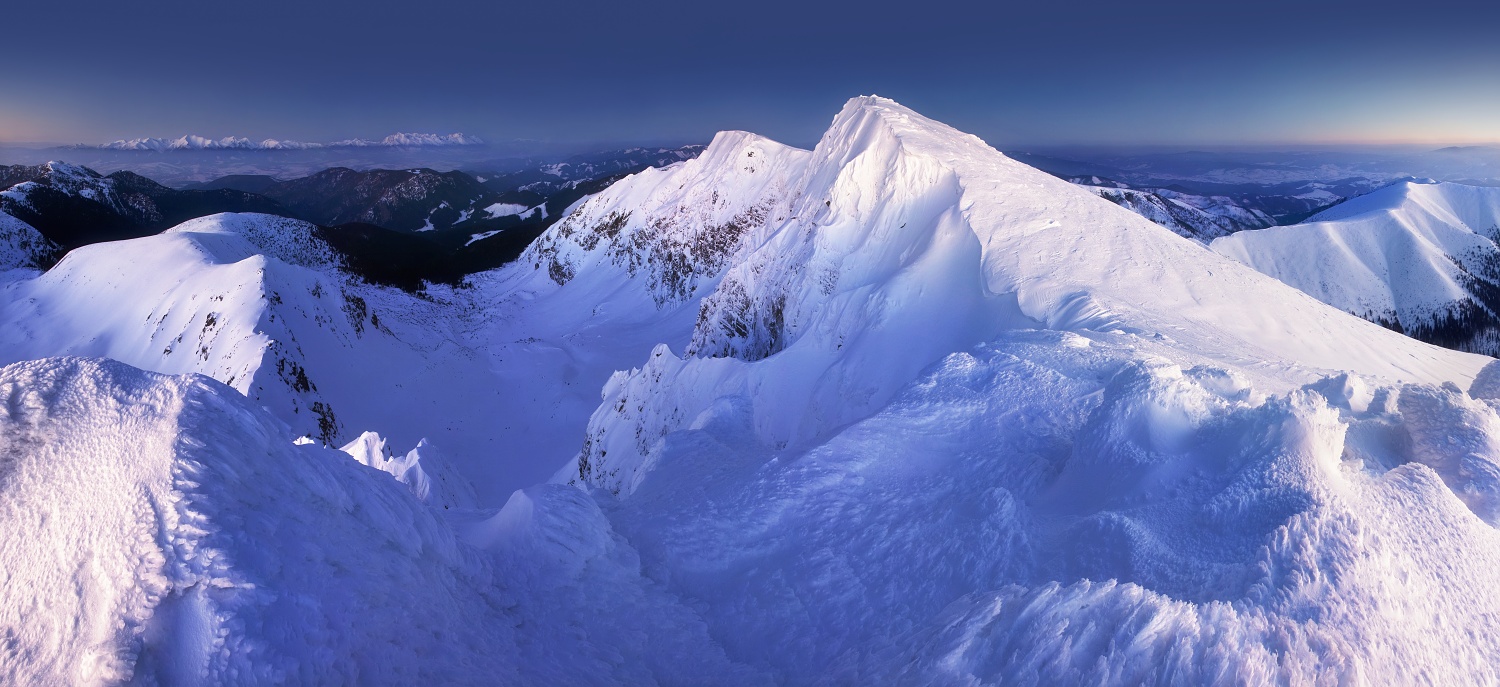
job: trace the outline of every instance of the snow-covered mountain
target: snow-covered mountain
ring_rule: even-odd
[[[13,363],[0,373],[0,548],[0,617],[12,631],[0,671],[10,682],[233,681],[519,684],[972,684],[1341,683],[1394,674],[1437,685],[1496,682],[1500,608],[1500,371],[1490,358],[1430,346],[1359,319],[884,98],[851,99],[811,152],[741,132],[721,133],[698,158],[633,175],[577,203],[514,264],[422,298],[353,283],[310,228],[226,215],[158,236],[77,250],[47,274],[4,286],[0,350]],[[291,442],[312,427],[312,395],[335,410],[344,452]],[[58,354],[111,357],[162,372],[205,372],[230,384],[156,374]],[[511,493],[519,472],[554,479]],[[191,357],[159,350],[180,336]]]
[[[363,283],[346,272],[344,256],[329,246],[321,229],[308,223],[263,215],[217,215],[185,223],[161,235],[79,248],[42,276],[5,284],[0,309],[0,360],[7,362],[59,355],[106,357],[162,373],[205,373],[268,408],[298,435],[337,445],[376,428],[405,451],[427,437],[464,456],[493,451],[482,416],[497,393],[478,354],[456,342],[451,305],[397,290]],[[413,414],[407,403],[418,396],[429,411]],[[430,424],[430,412],[454,416],[440,425]]]
[[[1098,196],[1122,206],[1182,236],[1206,242],[1239,231],[1269,227],[1277,224],[1276,219],[1258,209],[1244,207],[1234,199],[1227,196],[1201,196],[1163,188],[1134,189],[1121,183],[1095,177],[1076,177],[1068,180],[1087,187]]]
[[[288,140],[268,139],[257,141],[242,137],[229,136],[217,139],[195,135],[187,135],[176,138],[140,138],[115,141],[97,146],[79,145],[74,148],[96,148],[108,150],[159,152],[185,150],[260,150],[267,151],[290,150],[308,150],[329,148],[467,146],[483,145],[484,141],[478,137],[457,133],[444,135],[425,133],[396,133],[377,140],[355,138],[326,143],[314,143]]]
[[[881,99],[852,101],[812,153],[747,148],[740,136],[722,137],[699,159],[719,164],[635,176],[586,202],[528,252],[537,279],[550,279],[565,303],[585,293],[610,294],[603,310],[646,301],[667,310],[704,292],[692,330],[608,383],[576,466],[558,478],[620,494],[611,519],[702,612],[733,658],[768,662],[787,683],[836,674],[853,681],[1164,681],[1163,664],[1188,683],[1225,675],[1316,678],[1395,667],[1390,653],[1369,650],[1364,639],[1410,647],[1432,674],[1458,669],[1481,653],[1463,636],[1376,615],[1400,569],[1449,554],[1458,538],[1494,557],[1492,457],[1459,470],[1454,453],[1494,441],[1494,410],[1435,384],[1469,381],[1485,360],[1426,347],[1333,310],[1069,185],[1008,160],[977,141]],[[1489,630],[1437,574],[1430,574],[1419,603],[1450,609],[1475,633]],[[1446,447],[1423,429],[1467,415],[1488,418],[1464,448]],[[1413,488],[1438,507],[1386,519]],[[1480,589],[1492,573],[1466,562],[1454,588]],[[1421,437],[1414,448],[1378,440],[1392,422]],[[1383,559],[1346,556],[1379,530]],[[1295,609],[1363,620],[1309,626]]]
[[[1402,182],[1354,199],[1323,212],[1298,225],[1242,233],[1212,242],[1213,249],[1277,278],[1343,310],[1438,345],[1500,356],[1500,224],[1500,189],[1445,183]]]

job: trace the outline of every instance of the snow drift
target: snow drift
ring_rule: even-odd
[[[4,628],[0,682],[33,685],[175,684],[520,684],[687,683],[687,675],[745,684],[751,671],[729,664],[707,638],[701,623],[638,575],[633,551],[616,536],[587,496],[565,487],[531,489],[494,517],[478,520],[471,541],[389,475],[361,465],[342,452],[287,441],[288,428],[235,391],[198,375],[171,377],[148,373],[115,362],[71,358],[25,362],[0,369],[0,454],[0,628]]]

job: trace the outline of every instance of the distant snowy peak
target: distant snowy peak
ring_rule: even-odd
[[[97,146],[81,145],[77,148],[96,148],[114,150],[153,151],[157,152],[181,150],[300,150],[332,148],[391,147],[434,147],[483,145],[485,141],[475,136],[458,133],[444,135],[425,133],[396,133],[377,140],[355,138],[326,143],[319,143],[272,139],[265,139],[258,142],[247,138],[231,136],[217,139],[194,135],[188,135],[173,139],[161,138],[141,138],[117,141]]]
[[[1211,248],[1291,285],[1331,305],[1431,343],[1491,355],[1500,354],[1500,248],[1500,188],[1409,181],[1398,183],[1334,206],[1297,225],[1240,233],[1213,241]]]
[[[386,137],[377,142],[371,142],[358,139],[337,143],[332,145],[373,145],[398,147],[457,146],[481,145],[485,142],[478,137],[457,133],[442,135],[415,133],[397,133]]]

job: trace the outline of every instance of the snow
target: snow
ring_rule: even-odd
[[[472,538],[384,472],[361,465],[342,452],[287,441],[285,427],[237,392],[199,376],[165,377],[109,361],[74,359],[35,360],[0,368],[0,471],[0,554],[6,583],[0,587],[0,624],[7,636],[0,677],[6,684],[515,684],[688,683],[692,675],[730,684],[751,682],[712,645],[701,622],[639,575],[633,550],[610,531],[599,509],[582,493],[566,488],[528,490],[496,517],[471,517]]]
[[[464,244],[466,247],[472,244],[499,234],[503,232],[503,230],[491,230],[474,234],[471,234],[469,240]]]
[[[196,373],[211,376],[255,400],[293,428],[296,436],[311,435],[323,443],[340,445],[371,429],[403,448],[427,439],[467,471],[486,505],[499,505],[512,490],[545,479],[566,456],[560,453],[552,464],[530,465],[531,456],[498,455],[506,425],[493,421],[511,401],[480,350],[466,338],[465,305],[444,299],[437,289],[423,299],[398,290],[359,283],[340,270],[337,256],[317,235],[313,224],[264,215],[223,214],[192,221],[157,236],[79,248],[44,275],[0,285],[0,364],[62,354],[105,357],[166,374]]]
[[[1429,685],[1497,682],[1500,563],[1500,372],[1491,358],[1432,347],[1361,320],[884,98],[851,99],[812,152],[742,132],[722,132],[698,158],[633,175],[575,205],[512,265],[418,297],[351,281],[310,226],[258,215],[221,215],[154,237],[77,249],[49,273],[0,285],[0,411],[0,627],[9,628],[0,681],[20,683],[253,682],[440,684],[1359,684],[1398,675]],[[313,403],[336,409],[336,431],[321,437]],[[160,351],[179,337],[191,356]]]
[[[397,458],[388,447],[388,442],[375,432],[366,432],[339,450],[348,454],[360,463],[388,473],[407,486],[419,500],[444,509],[461,508],[474,508],[475,500],[472,487],[463,477],[459,476],[438,450],[424,439],[403,457]]]
[[[1014,328],[1090,329],[1164,338],[1245,372],[1273,389],[1301,385],[1327,370],[1430,383],[1471,380],[1482,359],[1443,351],[1353,319],[1068,183],[1007,159],[979,141],[882,100],[852,102],[834,123],[791,188],[749,222],[747,236],[730,249],[732,266],[715,292],[705,297],[684,359],[658,349],[641,369],[611,383],[592,421],[579,475],[598,487],[629,492],[652,470],[657,440],[696,421],[715,398],[751,397],[756,433],[767,446],[807,447],[879,408],[925,366]],[[533,244],[540,251],[574,229],[574,219],[598,214],[591,201]]]
[[[488,214],[490,218],[496,218],[520,214],[528,210],[528,206],[518,204],[502,203],[495,203],[483,209]]]
[[[243,137],[230,136],[217,139],[196,135],[187,135],[172,139],[149,137],[114,141],[96,147],[103,149],[145,151],[208,150],[305,150],[347,147],[434,147],[483,145],[482,139],[471,135],[456,133],[444,135],[421,133],[395,133],[379,140],[359,139],[349,139],[326,143],[318,143],[268,138],[257,142]]]
[[[1340,309],[1373,319],[1400,322],[1409,329],[1459,314],[1467,304],[1484,295],[1469,285],[1477,279],[1497,280],[1492,264],[1500,257],[1492,241],[1500,234],[1500,189],[1445,183],[1401,182],[1330,208],[1297,225],[1241,233],[1212,242],[1213,250],[1243,262]]]
[[[1275,219],[1258,210],[1243,208],[1231,198],[1222,196],[1199,196],[1161,188],[1133,189],[1117,182],[1106,182],[1095,176],[1085,180],[1072,180],[1086,185],[1096,195],[1133,211],[1140,215],[1185,237],[1206,242],[1214,238],[1247,229],[1256,229],[1276,225]]]

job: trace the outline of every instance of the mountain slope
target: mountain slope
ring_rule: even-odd
[[[1500,189],[1445,183],[1433,184],[1402,182],[1347,202],[1316,215],[1302,224],[1239,234],[1213,242],[1213,249],[1279,279],[1335,307],[1439,345],[1491,355],[1500,354],[1500,251],[1494,242],[1500,239]]]
[[[107,357],[161,373],[201,373],[219,380],[268,408],[301,435],[340,445],[367,430],[378,430],[405,451],[426,437],[454,454],[482,463],[494,456],[489,409],[499,394],[479,355],[461,342],[453,304],[359,282],[345,270],[345,257],[325,240],[321,228],[285,218],[249,214],[212,216],[189,222],[157,236],[78,248],[43,276],[5,284],[0,309],[0,361],[9,362],[58,355]],[[413,413],[408,406],[418,402],[425,412]]]
[[[1205,682],[1230,674],[1252,681],[1327,681],[1400,669],[1432,680],[1483,681],[1495,676],[1481,657],[1500,647],[1500,631],[1467,604],[1496,579],[1500,428],[1494,408],[1462,393],[1487,359],[1437,349],[1345,315],[1078,188],[1007,159],[978,141],[880,98],[852,100],[811,154],[780,153],[798,164],[769,186],[735,178],[751,159],[712,144],[693,174],[639,175],[587,201],[528,251],[536,303],[565,292],[669,309],[704,292],[692,330],[650,356],[608,382],[575,466],[556,480],[601,488],[614,524],[703,616],[732,659],[771,666],[778,681],[1070,683]],[[717,191],[713,207],[758,209],[727,242],[703,219],[659,230],[678,213],[668,200],[697,186]],[[1451,445],[1435,427],[1471,427]],[[630,267],[660,244],[667,258]],[[1359,554],[1368,536],[1382,542],[1372,558]],[[1415,616],[1385,608],[1441,609]]]
[[[0,368],[0,558],[0,628],[5,628],[6,650],[0,654],[0,682],[43,685],[167,684],[496,684],[716,683],[763,684],[750,669],[726,661],[694,615],[639,575],[634,554],[583,495],[567,488],[531,489],[504,512],[472,516],[469,527],[457,527],[389,475],[339,451],[288,442],[288,429],[239,393],[203,377],[154,375],[115,362],[64,358],[33,361]]]
[[[24,268],[36,269],[51,263],[57,250],[57,246],[45,238],[33,227],[7,214],[0,213],[0,271]]]
[[[404,231],[415,231],[449,226],[467,212],[472,213],[472,206],[484,193],[484,189],[469,175],[458,172],[440,173],[430,169],[357,171],[345,168],[332,168],[310,176],[265,186],[259,193],[280,203],[294,216],[323,225],[332,225],[355,222],[374,224]]]
[[[757,398],[776,398],[755,418],[770,442],[803,442],[872,411],[925,366],[1009,329],[1037,327],[1131,332],[1169,337],[1179,346],[1234,364],[1244,359],[1265,361],[1259,374],[1284,386],[1314,369],[1347,369],[1391,379],[1443,381],[1479,363],[1422,347],[1409,360],[1392,361],[1385,347],[1404,344],[1398,337],[1356,321],[1329,318],[1329,309],[1298,292],[1170,234],[1133,214],[1092,198],[1076,187],[1009,160],[974,139],[878,100],[865,108],[852,103],[825,136],[808,167],[774,205],[760,206],[735,243],[720,249],[716,234],[696,235],[657,230],[626,235],[626,239],[689,242],[688,256],[703,253],[733,266],[722,284],[704,300],[680,374],[697,367],[723,385],[706,398],[755,388]],[[547,256],[555,242],[570,238],[572,216],[534,244],[531,262],[560,281],[584,270],[582,258]],[[646,460],[635,440],[609,448],[621,477],[601,483],[617,489],[633,482],[631,460]],[[614,253],[621,240],[603,244],[615,227],[604,221],[577,239],[593,261]],[[688,406],[668,411],[667,427],[645,418],[639,431],[655,437],[703,411]],[[814,375],[754,362],[782,352]],[[654,385],[631,393],[652,395],[657,405],[672,395]],[[591,217],[593,199],[572,217]],[[1260,294],[1260,306],[1246,306],[1248,292]],[[656,218],[631,218],[649,228]]]

